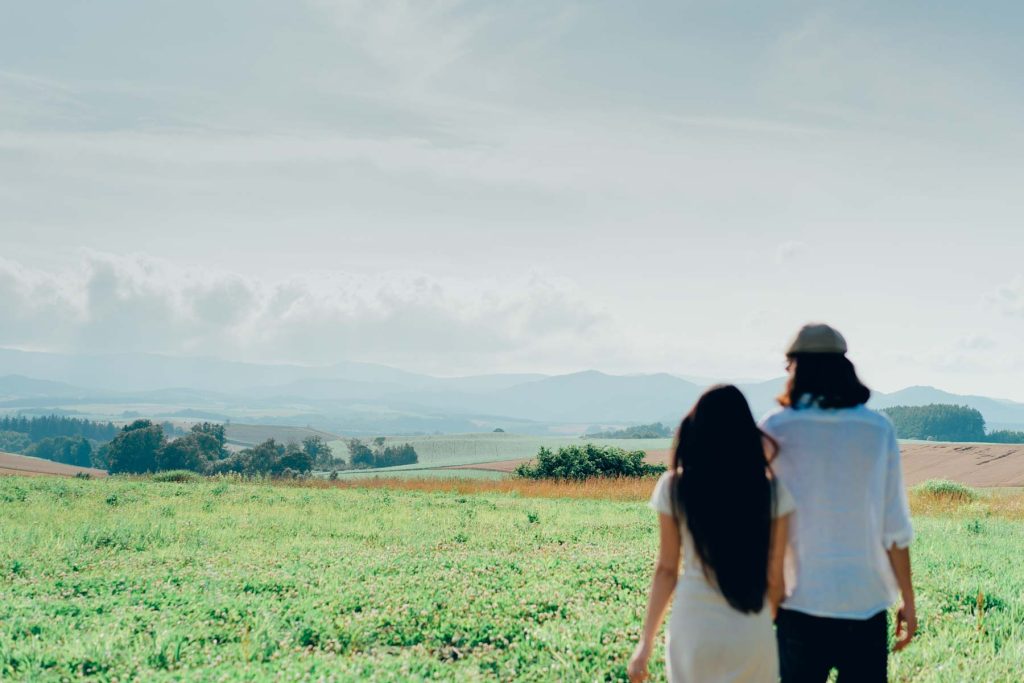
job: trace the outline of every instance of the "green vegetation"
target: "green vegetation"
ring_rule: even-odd
[[[77,437],[99,442],[106,442],[112,440],[116,435],[118,430],[111,422],[101,423],[84,419],[55,415],[37,417],[13,416],[0,417],[0,432],[15,432],[27,435],[32,442],[37,442],[48,437]]]
[[[586,434],[581,438],[632,439],[650,439],[671,438],[673,434],[672,430],[659,422],[650,424],[630,426],[619,430],[592,432]]]
[[[601,446],[589,443],[582,446],[576,445],[560,448],[554,452],[546,448],[541,448],[534,460],[521,464],[515,469],[514,476],[532,479],[561,479],[582,480],[598,477],[636,477],[653,476],[664,472],[666,468],[662,465],[655,465],[644,462],[645,455],[643,451],[628,452],[623,449],[611,446]]]
[[[195,483],[173,484],[115,478],[95,480],[6,477],[0,485],[0,680],[45,681],[89,675],[102,680],[421,680],[621,680],[641,623],[657,539],[656,516],[641,502],[525,498],[499,494],[464,494],[372,489],[324,489],[205,479]],[[1024,667],[1024,565],[1018,560],[1024,522],[986,515],[974,502],[953,515],[916,518],[915,564],[921,630],[911,648],[890,658],[893,682],[1016,681]],[[660,647],[651,666],[657,680],[664,680]]]
[[[1003,444],[1024,444],[1024,431],[996,430],[986,433],[985,442]]]
[[[534,457],[542,447],[554,450],[561,447],[581,444],[579,437],[543,436],[487,432],[479,433],[440,435],[398,436],[385,437],[385,445],[398,445],[409,443],[417,451],[418,461],[417,469],[473,464]],[[595,439],[588,442],[604,446],[616,446],[629,450],[662,450],[671,447],[671,439]],[[329,443],[336,454],[347,452],[348,440],[337,440]]]
[[[932,404],[925,406],[898,406],[887,408],[883,411],[890,417],[900,438],[957,442],[1024,443],[1024,432],[1002,430],[987,432],[984,418],[978,410],[965,406],[938,404]]]
[[[271,439],[256,446],[232,454],[227,451],[224,425],[209,423],[196,423],[186,435],[168,442],[161,426],[141,418],[126,426],[104,450],[103,455],[107,467],[111,473],[143,473],[180,470],[206,474],[234,473],[249,476],[263,475],[293,477],[310,472],[317,456],[323,458],[331,451],[322,440],[308,439],[301,447],[296,444],[282,445]]]
[[[914,487],[913,492],[919,495],[939,500],[959,502],[975,501],[978,497],[978,493],[969,487],[959,483],[946,480],[933,479],[924,482]]]
[[[413,446],[409,443],[390,445],[386,445],[385,437],[379,437],[373,440],[373,448],[368,447],[358,439],[351,439],[348,444],[349,457],[349,466],[354,469],[391,467],[415,464],[418,462],[418,456]]]

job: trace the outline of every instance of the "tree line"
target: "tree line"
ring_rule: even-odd
[[[194,424],[187,435],[168,441],[162,426],[145,419],[139,419],[124,427],[106,448],[105,457],[108,470],[112,473],[145,473],[172,470],[186,470],[206,474],[236,473],[247,475],[294,476],[308,473],[313,467],[318,449],[328,447],[319,437],[311,437],[301,446],[297,444],[280,444],[271,438],[258,445],[232,453],[226,447],[225,425],[206,422]]]
[[[25,434],[33,442],[40,442],[43,438],[64,436],[84,438],[99,442],[106,442],[112,440],[116,435],[118,431],[117,427],[111,422],[102,423],[81,418],[53,415],[27,418],[23,416],[5,416],[0,419],[0,432],[15,432]]]
[[[372,447],[368,446],[358,439],[351,439],[348,444],[349,460],[348,466],[353,469],[379,468],[413,464],[418,463],[418,455],[413,446],[408,443],[397,445],[386,445],[386,438],[378,437],[372,441]]]
[[[893,423],[900,438],[955,442],[1003,443],[1011,444],[1024,443],[1024,432],[1004,430],[987,431],[984,418],[980,411],[971,407],[943,404],[933,404],[924,406],[897,406],[883,409]]]
[[[386,446],[383,438],[376,439],[371,449],[356,438],[349,442],[349,462],[335,456],[330,445],[319,435],[308,436],[300,443],[282,444],[271,438],[257,445],[233,453],[226,449],[225,425],[205,422],[193,425],[189,434],[172,440],[167,440],[162,426],[141,418],[124,427],[104,450],[104,460],[110,473],[142,473],[172,470],[187,470],[208,475],[232,473],[248,476],[292,477],[306,475],[314,469],[337,470],[392,466],[417,462],[418,458],[412,445]]]
[[[0,451],[26,454],[76,466],[106,469],[112,473],[142,473],[172,470],[188,470],[204,474],[235,473],[246,475],[293,476],[306,474],[313,469],[336,470],[375,468],[418,463],[418,456],[412,444],[388,445],[383,437],[376,438],[368,445],[355,438],[348,442],[348,460],[335,456],[329,444],[319,435],[308,436],[299,444],[284,444],[273,439],[233,453],[226,448],[225,424],[199,422],[186,432],[168,422],[156,423],[148,419],[137,419],[121,428],[113,424],[54,415],[42,417],[8,416],[0,417]]]
[[[674,436],[672,430],[659,422],[648,424],[627,427],[619,430],[589,432],[580,438],[634,439],[659,438],[666,438]]]

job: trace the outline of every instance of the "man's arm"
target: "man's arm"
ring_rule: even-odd
[[[896,628],[896,641],[893,650],[898,651],[906,647],[914,637],[918,626],[916,612],[915,597],[912,579],[911,561],[909,547],[901,548],[894,545],[886,551],[902,596],[902,604],[898,612]]]

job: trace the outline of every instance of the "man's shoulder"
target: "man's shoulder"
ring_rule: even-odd
[[[764,415],[759,422],[760,427],[768,431],[792,418],[793,414],[797,412],[789,408],[777,407]]]
[[[887,431],[894,430],[894,426],[888,415],[883,412],[870,408],[864,405],[858,407],[858,416],[865,421],[874,424],[880,429]]]

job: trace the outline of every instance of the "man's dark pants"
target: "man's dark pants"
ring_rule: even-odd
[[[781,679],[781,683],[822,683],[827,680],[831,669],[838,669],[840,683],[883,683],[887,682],[888,632],[887,614],[884,610],[865,620],[816,617],[792,610],[780,609],[776,620]]]

